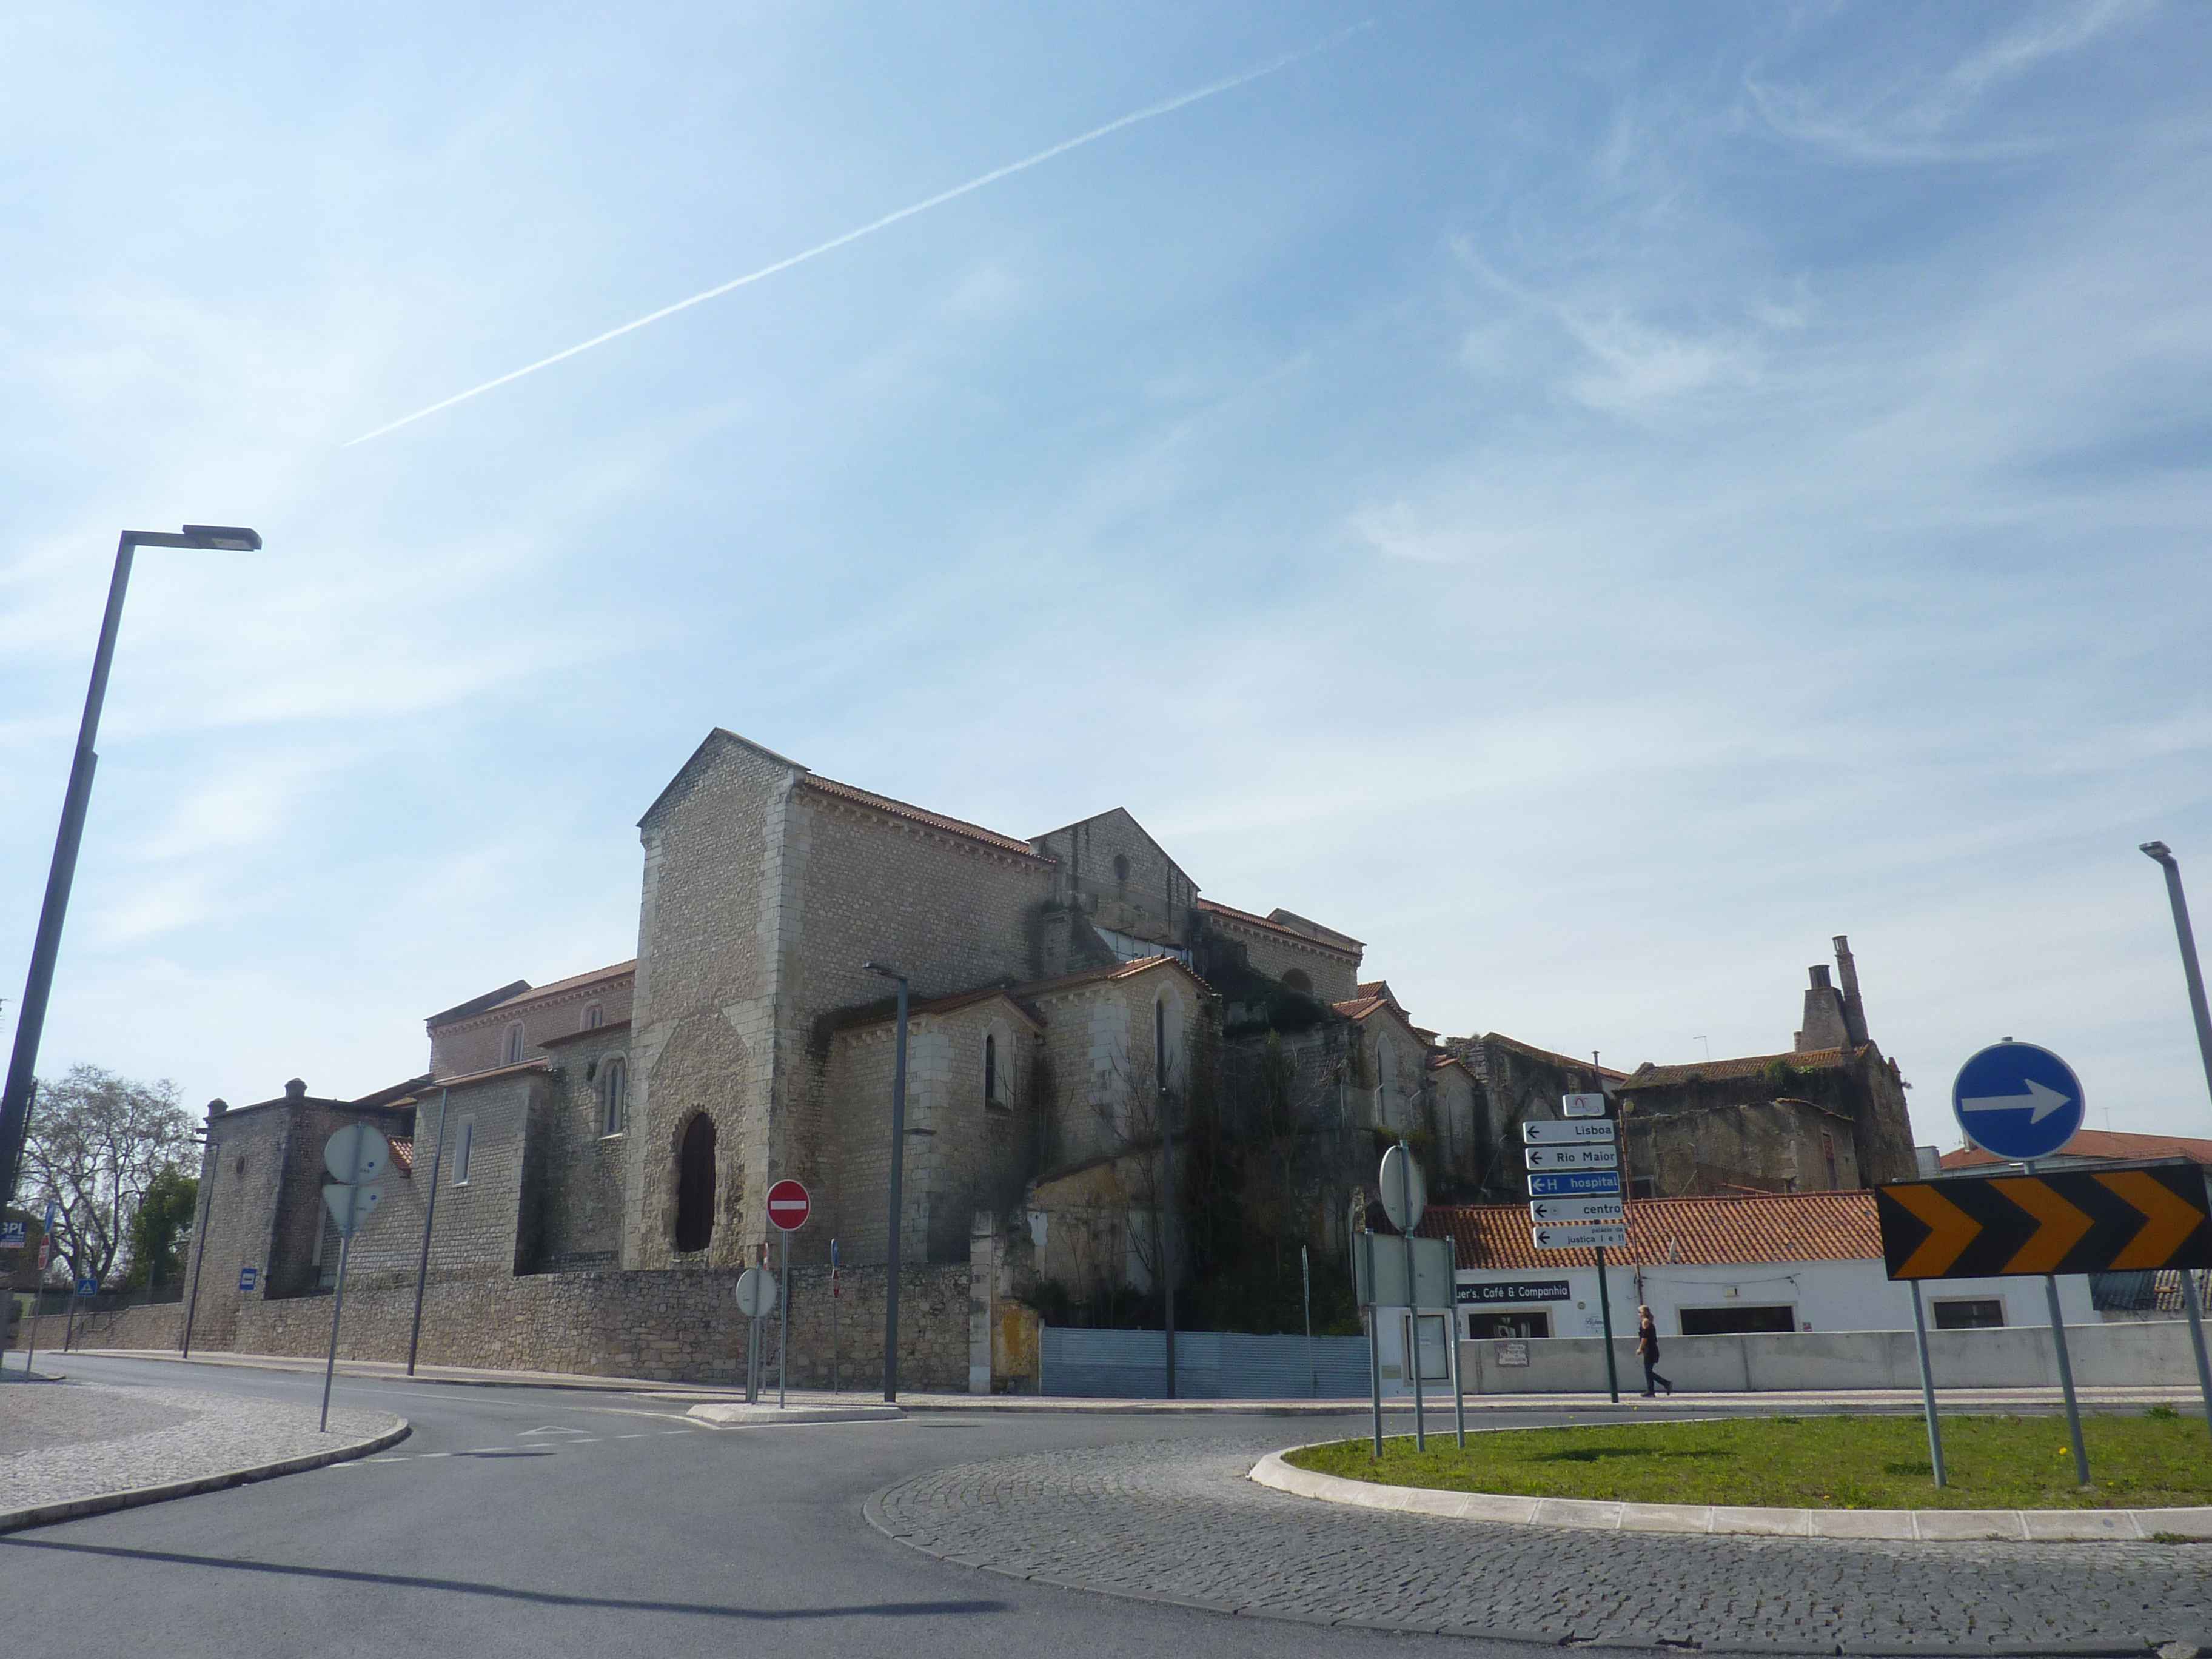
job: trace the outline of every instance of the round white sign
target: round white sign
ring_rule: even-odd
[[[1419,1164],[1401,1145],[1389,1148],[1382,1158],[1378,1177],[1381,1200],[1392,1225],[1401,1233],[1410,1232],[1419,1224],[1426,1206],[1425,1182]],[[1410,1206],[1407,1204],[1410,1187]]]
[[[325,1166],[334,1181],[365,1185],[377,1182],[389,1170],[392,1148],[386,1137],[368,1124],[355,1124],[335,1133],[325,1145]]]
[[[774,1273],[763,1267],[755,1267],[745,1269],[738,1279],[735,1294],[739,1310],[750,1317],[763,1317],[775,1310],[778,1289]]]

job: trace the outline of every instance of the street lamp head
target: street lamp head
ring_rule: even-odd
[[[894,969],[871,960],[864,963],[862,966],[866,971],[890,979],[904,981],[906,976]]]
[[[2170,866],[2173,861],[2172,854],[2166,844],[2159,840],[2141,844],[2139,850],[2162,866]]]
[[[262,539],[257,532],[248,527],[186,524],[182,528],[187,546],[210,550],[254,551],[263,548]]]

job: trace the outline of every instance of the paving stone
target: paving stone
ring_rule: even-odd
[[[1526,1641],[1651,1646],[1661,1642],[1747,1653],[2136,1652],[2212,1629],[2212,1545],[2120,1541],[1964,1541],[1575,1531],[1350,1508],[1272,1492],[1243,1478],[1254,1461],[1280,1441],[1234,1437],[1204,1443],[1132,1444],[1046,1453],[932,1472],[878,1496],[868,1512],[890,1534],[931,1553],[981,1560],[992,1570],[1102,1591],[1333,1620],[1346,1626],[1457,1632]]]

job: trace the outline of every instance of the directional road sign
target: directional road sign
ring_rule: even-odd
[[[2020,1160],[2040,1158],[2059,1151],[2081,1127],[2084,1111],[2083,1090],[2074,1071],[2055,1054],[2035,1044],[2008,1042],[1984,1048],[1965,1062],[1954,1083],[1953,1109],[1961,1127],[1971,1142],[2001,1158]]]
[[[1528,1177],[1528,1189],[1531,1198],[1550,1198],[1572,1196],[1619,1195],[1622,1190],[1618,1170],[1550,1174],[1533,1173]]]
[[[1606,1097],[1601,1092],[1590,1093],[1568,1093],[1561,1097],[1563,1115],[1568,1119],[1600,1118],[1606,1116]]]
[[[1531,1228],[1532,1243],[1537,1249],[1624,1248],[1629,1237],[1625,1225],[1589,1224],[1573,1225],[1538,1225]]]
[[[797,1180],[785,1179],[775,1182],[769,1190],[766,1200],[769,1221],[785,1232],[796,1231],[805,1224],[811,1212],[811,1199],[806,1188]]]
[[[1413,1284],[1408,1292],[1405,1240],[1387,1235],[1370,1232],[1355,1235],[1353,1261],[1356,1298],[1362,1306],[1442,1310],[1452,1307],[1455,1253],[1449,1239],[1413,1239]]]
[[[1607,1120],[1571,1120],[1568,1121],[1524,1121],[1521,1126],[1524,1143],[1531,1145],[1558,1145],[1593,1142],[1613,1143],[1616,1139],[1616,1125]]]
[[[1616,1146],[1610,1144],[1586,1144],[1571,1146],[1528,1146],[1524,1152],[1527,1168],[1531,1171],[1574,1170],[1611,1170],[1618,1167],[1619,1157]]]
[[[2212,1215],[2203,1169],[2191,1162],[2177,1160],[2135,1167],[2015,1176],[1964,1177],[1885,1185],[1875,1189],[1887,1274],[1893,1281],[2212,1267]]]
[[[775,1274],[766,1267],[747,1267],[739,1276],[736,1286],[736,1300],[740,1311],[750,1317],[758,1318],[774,1311],[777,1304],[777,1286]]]
[[[1425,1179],[1418,1159],[1413,1158],[1402,1145],[1394,1145],[1383,1153],[1378,1175],[1379,1196],[1392,1225],[1403,1234],[1417,1228],[1426,1208]],[[1408,1178],[1410,1182],[1410,1213],[1406,1212],[1406,1199]]]
[[[1625,1210],[1622,1200],[1618,1195],[1605,1197],[1533,1199],[1528,1206],[1532,1221],[1540,1223],[1576,1223],[1588,1221],[1625,1222]]]

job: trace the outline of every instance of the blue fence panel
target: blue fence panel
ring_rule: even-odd
[[[1364,1337],[1318,1337],[1194,1332],[1177,1334],[1177,1397],[1190,1399],[1365,1398],[1370,1389],[1367,1342]],[[1047,1327],[1042,1334],[1042,1393],[1056,1397],[1166,1398],[1165,1335],[1160,1331],[1077,1329]]]

